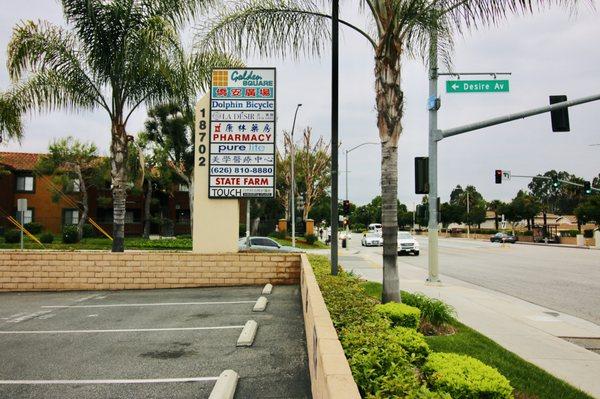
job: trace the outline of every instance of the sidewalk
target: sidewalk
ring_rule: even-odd
[[[442,276],[442,285],[426,284],[427,271],[399,261],[399,272],[401,289],[412,292],[420,292],[432,297],[441,299],[455,308],[460,321],[490,338],[514,353],[563,380],[595,397],[600,398],[600,355],[568,342],[560,337],[600,338],[600,326],[593,323],[539,306],[508,295],[448,277]],[[340,262],[348,270],[352,270],[370,280],[381,281],[381,257],[365,254],[340,257]]]

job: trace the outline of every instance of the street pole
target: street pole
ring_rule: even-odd
[[[349,200],[348,191],[348,176],[349,172],[348,165],[348,156],[349,150],[345,150],[345,199],[348,200]]]
[[[297,114],[299,109],[303,104],[298,104],[295,111],[292,129],[291,132],[291,150],[290,148],[291,156],[291,210],[292,242],[292,247],[295,247],[296,242],[295,231],[295,173],[294,169],[295,159],[295,151],[294,132]]]
[[[339,221],[338,214],[338,134],[338,105],[339,101],[338,94],[338,88],[339,38],[339,0],[332,0],[332,99],[331,122],[331,225],[331,249],[331,275],[338,275],[338,225]]]
[[[429,77],[429,164],[428,168],[429,192],[429,199],[428,203],[429,209],[428,234],[428,282],[440,282],[439,275],[439,271],[437,205],[438,192],[437,181],[437,142],[436,137],[438,128],[437,123],[437,111],[439,107],[438,92],[438,36],[437,31],[435,28],[430,31],[430,47],[429,62],[430,66]]]
[[[251,203],[250,205],[250,200],[249,197],[246,201],[246,246],[249,246],[250,230],[250,209]]]
[[[470,236],[470,207],[469,192],[467,191],[467,213],[467,237],[469,240]]]

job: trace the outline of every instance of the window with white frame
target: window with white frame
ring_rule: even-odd
[[[16,179],[16,190],[20,192],[33,192],[34,190],[34,177],[32,176],[23,175],[21,176],[17,176]]]
[[[74,225],[78,224],[79,220],[79,210],[75,209],[65,209],[64,212],[64,225]]]
[[[180,183],[178,189],[178,191],[183,192],[189,192],[189,186],[186,184]]]

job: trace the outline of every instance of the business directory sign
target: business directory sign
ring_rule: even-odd
[[[276,109],[276,68],[239,68],[237,69],[213,69],[210,97],[209,162],[209,198],[259,198],[274,197],[275,193]]]

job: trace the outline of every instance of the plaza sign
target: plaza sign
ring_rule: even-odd
[[[276,105],[275,78],[276,72],[274,68],[247,68],[243,69],[213,69],[210,95],[209,148],[209,198],[258,198],[275,197],[275,160],[276,142],[275,131]]]
[[[476,93],[499,92],[509,92],[509,80],[454,80],[452,81],[446,81],[446,93]]]

